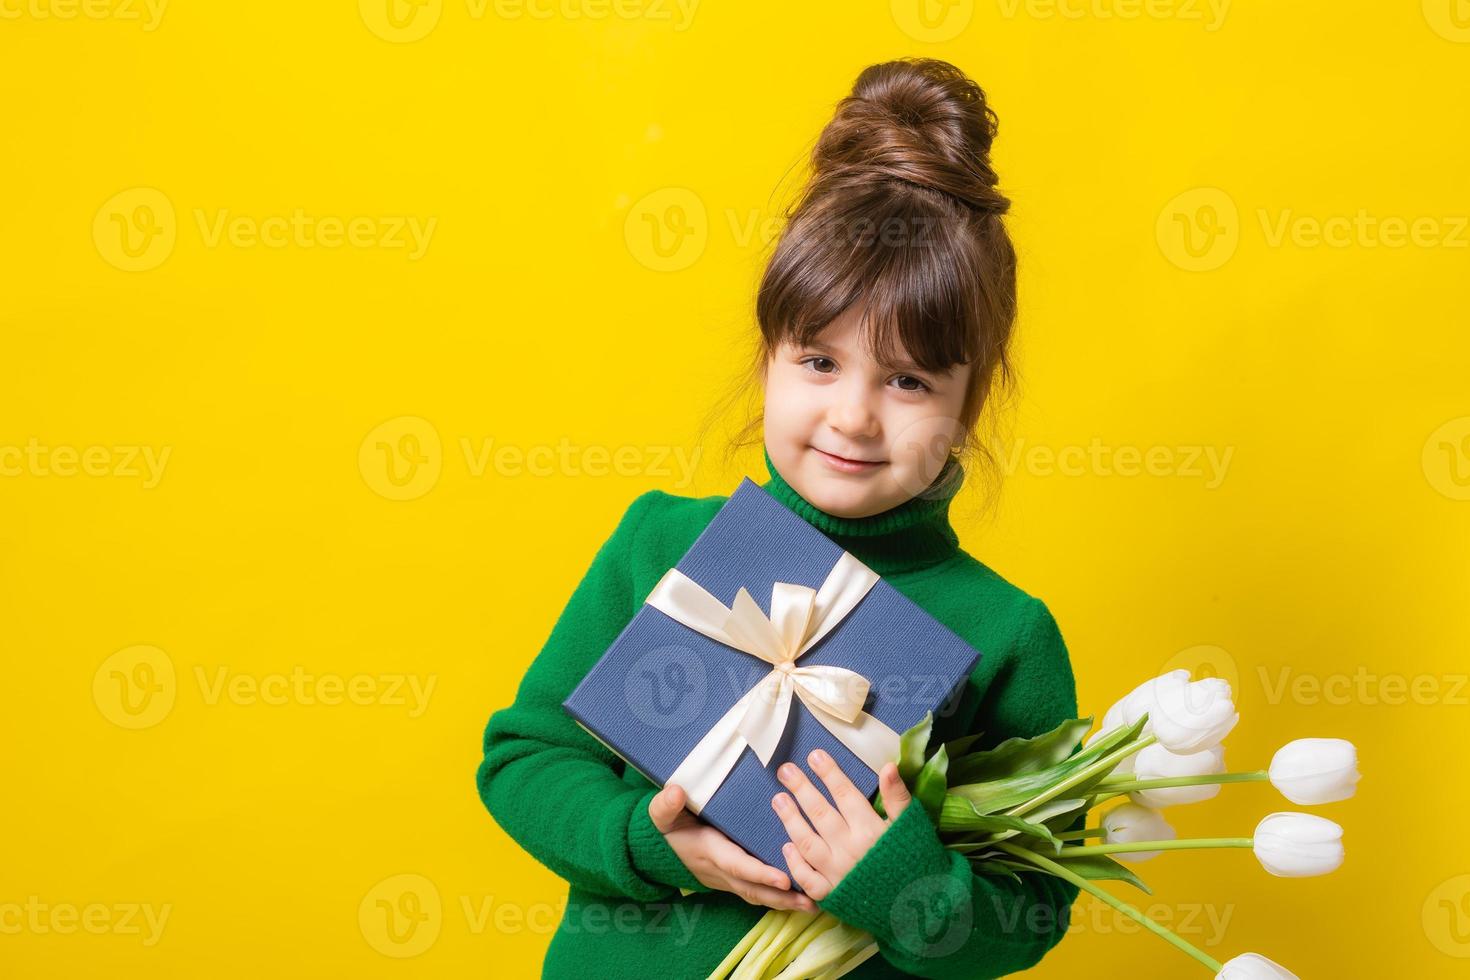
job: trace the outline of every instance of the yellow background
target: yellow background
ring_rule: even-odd
[[[1364,775],[1358,798],[1317,810],[1346,828],[1347,864],[1325,879],[1275,880],[1242,851],[1167,855],[1141,867],[1153,897],[1118,888],[1221,960],[1255,949],[1306,976],[1464,976],[1470,960],[1470,848],[1464,842],[1470,401],[1465,310],[1470,11],[1462,0],[1368,4],[1095,0],[803,5],[746,2],[496,5],[336,3],[169,4],[155,20],[141,2],[3,0],[0,357],[0,590],[5,668],[0,973],[28,977],[534,976],[566,888],[496,827],[472,788],[484,720],[506,702],[597,547],[638,492],[727,493],[743,473],[764,479],[758,453],[724,468],[717,439],[692,443],[748,335],[753,290],[791,169],[864,64],[912,53],[951,59],[982,83],[1002,120],[995,155],[1021,256],[1020,399],[1010,415],[1004,495],[992,515],[974,490],[954,505],[964,547],[1052,606],[1071,648],[1084,713],[1100,713],[1130,686],[1176,664],[1232,677],[1244,719],[1227,744],[1232,769],[1260,768],[1288,738],[1339,735],[1359,744]],[[1203,976],[1187,958],[1084,897],[1069,937],[1034,975]],[[1293,806],[1258,783],[1169,814],[1182,836],[1248,834],[1261,815]],[[435,225],[422,255],[394,245],[393,220]],[[314,223],[268,246],[251,237],[298,213]],[[1153,472],[1120,473],[1129,453],[1154,449]],[[169,916],[153,936],[132,905]],[[1417,227],[1417,241],[1385,242],[1395,224]],[[144,450],[167,462],[150,480]],[[1211,480],[1206,451],[1229,464]]]

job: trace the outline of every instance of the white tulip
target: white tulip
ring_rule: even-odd
[[[1225,772],[1224,747],[1217,745],[1199,752],[1184,754],[1171,752],[1162,745],[1155,743],[1144,748],[1135,755],[1134,778],[1142,780],[1177,777],[1213,775]],[[1222,786],[1217,783],[1138,790],[1128,793],[1133,802],[1147,807],[1156,808],[1186,804],[1211,799],[1219,794]]]
[[[1230,683],[1220,678],[1209,678],[1191,682],[1188,669],[1179,668],[1146,681],[1117,702],[1108,710],[1098,731],[1086,741],[1087,746],[1114,728],[1136,724],[1146,713],[1149,717],[1142,731],[1156,736],[1157,743],[1180,755],[1203,751],[1220,743],[1240,719],[1233,703]],[[1119,765],[1114,771],[1118,773],[1133,771],[1133,763]]]
[[[1155,676],[1142,683],[1112,705],[1105,714],[1099,729],[1084,742],[1085,748],[1115,729],[1135,724],[1152,703],[1151,690],[1161,678]],[[1114,774],[1130,773],[1134,769],[1136,753],[1120,761],[1113,770]],[[1187,681],[1189,674],[1188,670],[1180,668],[1161,676],[1164,677],[1178,677]],[[1152,724],[1145,724],[1143,732],[1151,732]]]
[[[1336,738],[1305,738],[1290,742],[1276,752],[1269,767],[1269,780],[1288,800],[1300,805],[1312,805],[1344,800],[1353,796],[1360,776],[1357,767],[1357,752],[1352,742]]]
[[[1253,850],[1258,860],[1269,873],[1281,877],[1307,877],[1329,873],[1341,865],[1345,855],[1341,827],[1333,821],[1311,814],[1288,812],[1277,812],[1268,815],[1257,825],[1253,838]]]
[[[1218,980],[1300,980],[1297,976],[1274,962],[1256,953],[1247,953],[1236,957],[1225,963],[1217,976]]]
[[[1136,723],[1143,714],[1151,710],[1155,700],[1154,693],[1157,686],[1162,682],[1174,684],[1189,682],[1189,670],[1180,668],[1150,679],[1141,684],[1119,701],[1115,707],[1119,708],[1121,716],[1121,723],[1130,726]]]
[[[1176,839],[1177,833],[1160,814],[1149,808],[1132,803],[1124,803],[1106,812],[1100,823],[1105,830],[1103,842],[1123,844],[1139,842]],[[1143,861],[1156,857],[1162,851],[1120,852],[1112,856],[1131,863]]]
[[[1149,687],[1147,696],[1150,702],[1145,707],[1149,716],[1148,724],[1159,743],[1174,753],[1185,754],[1199,752],[1219,744],[1238,722],[1240,717],[1234,706],[1229,682],[1221,678],[1209,678],[1190,682],[1186,671],[1175,671],[1161,676]]]

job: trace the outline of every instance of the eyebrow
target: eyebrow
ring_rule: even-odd
[[[878,362],[879,366],[887,370],[902,370],[943,376],[949,372],[937,371],[927,371],[909,359],[894,359],[886,357],[879,357]],[[827,353],[839,354],[843,352],[828,342],[813,339],[811,342],[801,345],[808,349],[820,351]]]

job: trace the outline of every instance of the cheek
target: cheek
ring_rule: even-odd
[[[802,428],[810,425],[812,420],[821,414],[821,400],[815,385],[804,384],[801,378],[792,376],[791,369],[778,369],[770,372],[764,395],[764,412],[769,425],[785,430]]]
[[[901,482],[905,489],[914,494],[924,490],[940,472],[947,461],[953,446],[963,441],[964,431],[957,418],[930,410],[905,418],[897,424],[892,445],[892,456],[896,472],[902,474]]]

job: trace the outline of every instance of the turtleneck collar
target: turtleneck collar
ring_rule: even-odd
[[[936,565],[959,552],[958,536],[949,522],[949,505],[963,482],[964,473],[959,461],[951,457],[926,491],[886,511],[861,518],[838,517],[819,509],[802,497],[778,472],[767,451],[765,461],[770,480],[761,486],[773,497],[826,535],[880,575],[912,571]]]

